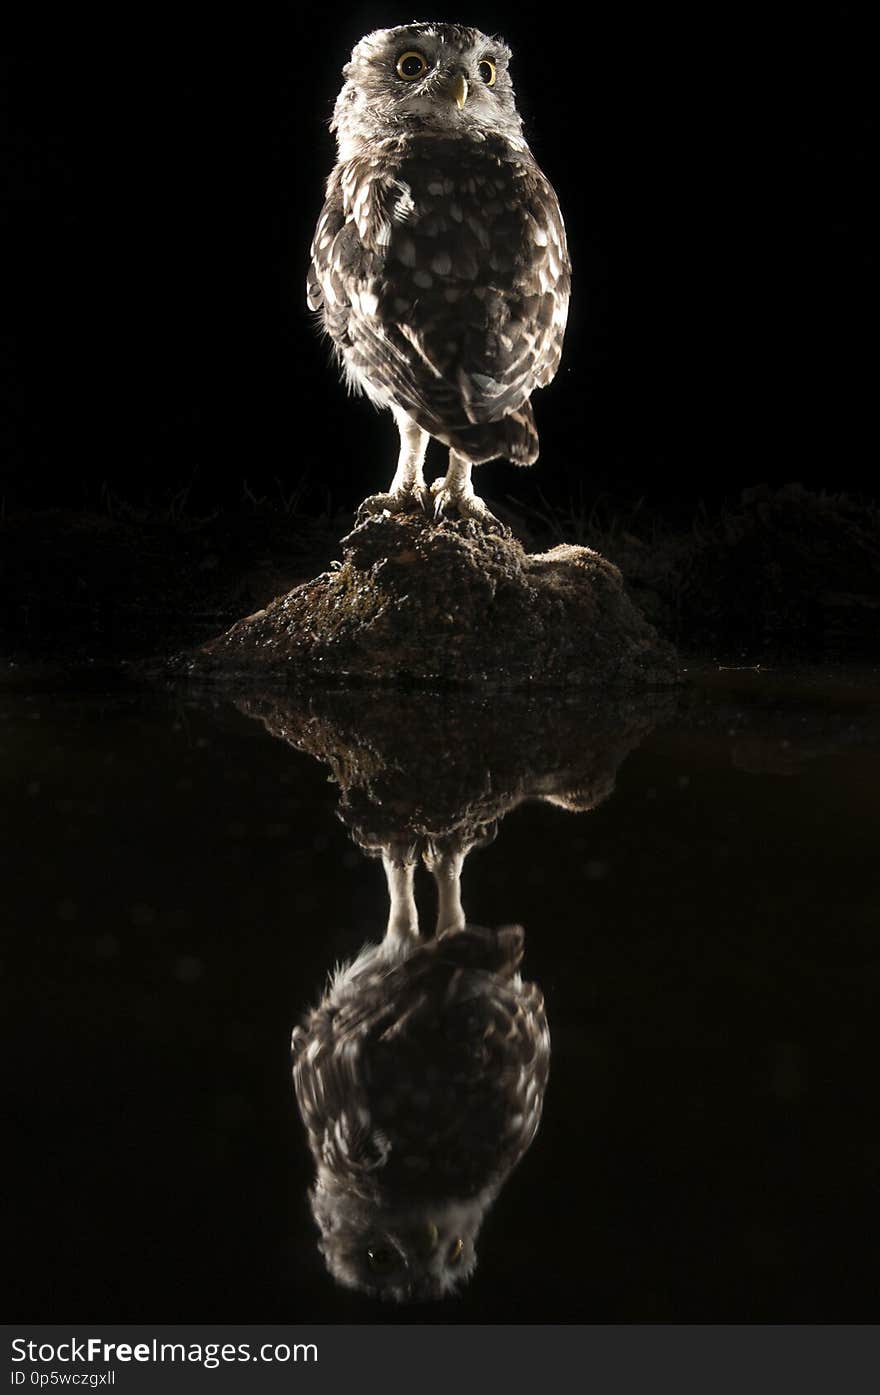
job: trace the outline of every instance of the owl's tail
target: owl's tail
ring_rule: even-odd
[[[499,421],[480,423],[444,432],[442,438],[453,449],[474,465],[501,457],[518,466],[530,466],[537,460],[539,453],[539,440],[531,404],[529,400]]]

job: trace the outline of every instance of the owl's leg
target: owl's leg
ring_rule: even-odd
[[[468,849],[442,849],[435,846],[423,854],[423,860],[430,871],[437,887],[437,915],[436,936],[465,929],[466,921],[461,899],[461,872]]]
[[[405,861],[395,855],[392,848],[382,852],[382,857],[389,897],[389,914],[386,932],[386,943],[394,948],[419,937],[418,913],[414,895],[414,878],[415,864],[409,860]]]
[[[475,494],[471,480],[472,466],[470,462],[450,448],[447,475],[431,485],[434,518],[438,519],[450,514],[480,522],[482,526],[503,532],[503,527],[481,499]]]
[[[388,492],[368,496],[358,508],[358,520],[387,511],[393,513],[429,508],[430,496],[424,479],[423,468],[429,436],[409,417],[398,409],[392,408],[400,435],[400,450],[397,469]]]

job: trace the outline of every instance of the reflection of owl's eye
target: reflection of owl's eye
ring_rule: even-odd
[[[367,1260],[370,1270],[377,1275],[384,1275],[390,1273],[396,1266],[398,1257],[395,1251],[389,1246],[377,1245],[367,1249]]]
[[[447,1262],[450,1264],[456,1264],[460,1261],[463,1251],[463,1240],[458,1236],[451,1244],[447,1253]]]
[[[424,55],[417,51],[411,50],[403,53],[397,60],[396,71],[399,76],[406,81],[413,81],[427,72],[429,65]]]
[[[494,86],[496,79],[496,68],[494,62],[489,59],[484,59],[478,65],[478,71],[481,78],[487,86]]]

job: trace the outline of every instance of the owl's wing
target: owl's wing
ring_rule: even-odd
[[[310,1146],[317,1159],[338,1174],[344,1172],[350,1177],[365,1176],[384,1165],[389,1149],[384,1135],[374,1127],[367,1107],[363,1081],[361,1077],[362,1049],[356,1035],[341,1038],[337,1028],[326,1008],[322,1007],[312,1013],[305,1026],[296,1028],[292,1035],[291,1047],[294,1087],[301,1116],[309,1137]]]
[[[396,327],[426,371],[412,375],[423,389],[437,380],[454,388],[468,423],[494,422],[521,406],[536,388],[550,383],[559,365],[570,291],[570,268],[563,222],[554,190],[531,159],[514,160],[489,140],[484,147],[461,147],[461,143],[435,142],[430,161],[411,159],[401,167],[400,178],[410,185],[414,213],[392,229],[380,308],[383,323]]]
[[[362,158],[339,167],[331,180],[312,250],[310,305],[323,311],[324,324],[340,352],[350,380],[380,402],[401,407],[429,433],[455,446],[475,436],[471,428],[495,423],[526,408],[531,391],[550,382],[559,364],[570,290],[570,271],[563,223],[553,189],[531,159],[511,160],[499,143],[472,148],[459,142],[433,141],[390,168]]]
[[[295,1093],[313,1153],[336,1173],[344,1172],[351,1178],[369,1182],[368,1174],[385,1165],[391,1148],[386,1137],[376,1126],[369,1107],[368,1053],[370,1043],[401,1031],[406,1021],[421,1010],[424,995],[417,974],[410,979],[403,966],[386,970],[376,967],[373,954],[366,956],[362,973],[357,973],[360,960],[348,967],[359,990],[338,995],[333,990],[292,1035],[291,1053]]]

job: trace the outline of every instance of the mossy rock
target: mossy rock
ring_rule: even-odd
[[[631,602],[617,567],[589,548],[563,545],[541,554],[528,554],[508,532],[491,532],[470,521],[449,520],[434,524],[422,515],[383,515],[364,522],[343,540],[343,561],[334,569],[299,586],[204,646],[193,661],[195,671],[269,675],[301,683],[313,682],[518,687],[670,684],[677,680],[676,655]]]

